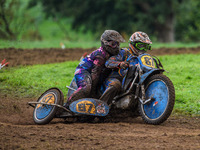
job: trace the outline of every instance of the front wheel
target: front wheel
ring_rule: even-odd
[[[150,78],[146,80],[145,85],[145,93],[146,99],[152,98],[153,99],[149,102],[145,104],[139,103],[139,108],[140,114],[142,117],[145,123],[157,125],[163,123],[170,115],[173,109],[175,101],[175,92],[173,84],[170,79],[166,76],[162,74],[157,74],[150,77]]]
[[[41,104],[37,104],[35,107],[33,114],[33,118],[35,123],[38,124],[43,125],[48,123],[53,119],[55,115],[58,110],[58,107],[50,105]],[[45,92],[39,97],[38,102],[41,102],[49,104],[57,104],[62,105],[62,93],[59,89],[55,88],[51,88]]]

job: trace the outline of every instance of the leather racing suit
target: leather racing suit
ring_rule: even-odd
[[[72,102],[81,98],[92,97],[95,95],[98,82],[99,82],[101,72],[105,67],[105,65],[104,65],[106,61],[110,56],[110,54],[101,47],[100,48],[94,51],[87,56],[80,62],[75,71],[74,76],[78,89],[68,98],[68,102],[66,103],[72,103]]]

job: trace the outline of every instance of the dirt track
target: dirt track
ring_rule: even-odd
[[[50,124],[42,126],[35,125],[32,119],[32,108],[27,108],[26,102],[31,101],[35,101],[35,98],[27,99],[23,99],[9,98],[1,96],[0,101],[0,150],[3,149],[160,149],[200,149],[200,117],[172,116],[165,122],[158,126],[144,124],[140,117],[134,118],[117,118],[109,119],[104,123],[74,123],[66,122],[61,119],[54,119]],[[57,62],[61,62],[69,60],[78,60],[85,51],[91,52],[93,49],[82,50],[84,49],[68,49],[64,50],[58,49],[41,49],[34,50],[0,49],[0,60],[5,58],[10,62],[10,66],[40,64]],[[159,49],[151,52],[155,55],[171,54],[190,53],[200,53],[199,47],[192,49]]]
[[[41,64],[45,64],[59,62],[79,60],[82,55],[86,52],[89,53],[94,50],[95,50],[95,48],[85,49],[78,48],[68,49],[48,48],[50,49],[25,49],[27,50],[21,49],[8,48],[6,49],[0,49],[0,61],[4,59],[5,57],[10,63],[9,67],[10,66],[26,65]],[[155,49],[151,51],[149,51],[150,54],[155,55],[165,55],[180,54],[187,53],[187,54],[191,53],[195,54],[200,53],[200,47],[196,48],[175,48],[173,49],[169,48],[165,48]]]

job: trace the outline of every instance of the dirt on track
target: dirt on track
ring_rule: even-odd
[[[38,49],[19,49],[11,48],[7,48],[5,49],[0,49],[0,61],[4,59],[5,58],[10,62],[9,66],[12,67],[12,66],[25,65],[44,64],[60,62],[69,61],[79,60],[81,57],[85,52],[89,54],[91,52],[97,48],[81,49],[83,48],[59,49],[61,48]],[[165,55],[184,54],[191,54],[189,53],[195,54],[200,53],[200,47],[196,47],[198,48],[164,48],[154,49],[151,51],[149,51],[150,54],[155,55]]]
[[[109,118],[103,123],[90,123],[68,122],[61,119],[54,119],[49,125],[35,125],[32,118],[33,108],[27,106],[27,102],[37,100],[37,98],[30,98],[24,99],[4,97],[2,92],[0,96],[0,149],[69,149],[159,149],[200,149],[200,117],[174,116],[170,116],[169,119],[160,125],[149,125],[145,124],[140,117],[134,118],[129,117],[127,118]],[[42,49],[26,50],[9,48],[11,49],[0,49],[0,60],[5,58],[10,62],[10,66],[42,64],[58,62],[62,62],[70,60],[79,60],[81,56],[85,51],[90,52],[96,48],[88,49]],[[199,48],[187,49],[166,49],[156,49],[150,53],[154,55],[190,53],[200,53]]]

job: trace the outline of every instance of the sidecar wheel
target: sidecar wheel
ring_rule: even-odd
[[[35,107],[33,114],[33,118],[35,123],[41,125],[48,124],[54,117],[59,108],[55,106],[45,105],[41,104],[37,104]],[[55,88],[51,88],[45,92],[39,97],[38,102],[43,102],[47,103],[56,104],[62,105],[63,101],[62,100],[62,93],[58,90],[60,89]]]
[[[163,123],[170,115],[173,109],[175,101],[175,92],[173,84],[170,79],[166,76],[162,74],[158,74],[151,76],[145,83],[145,93],[146,99],[153,97],[153,100],[149,102],[146,104],[139,103],[139,111],[145,123],[157,125]]]

